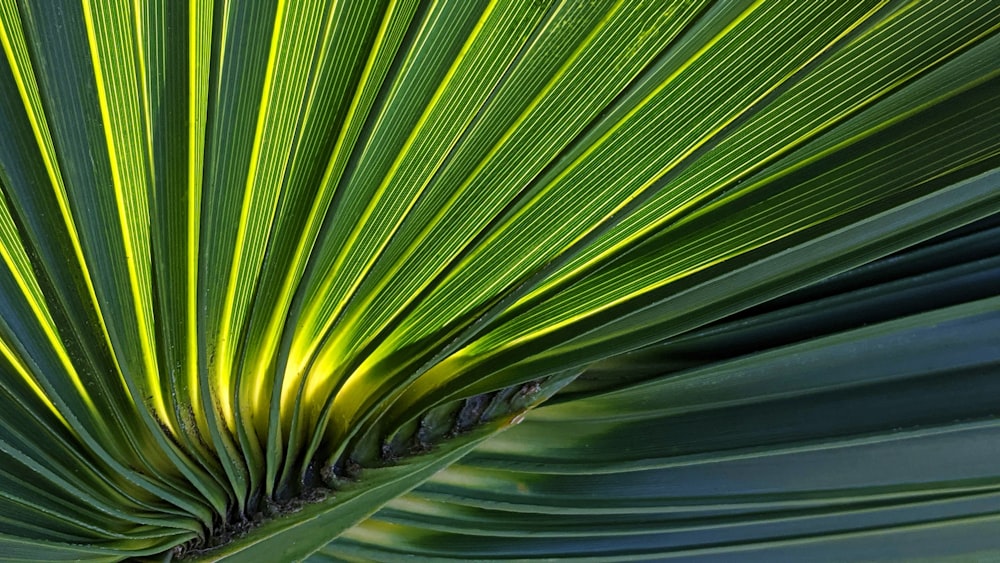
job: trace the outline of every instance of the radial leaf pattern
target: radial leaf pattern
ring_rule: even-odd
[[[0,556],[12,560],[174,558],[390,560],[414,554],[445,559],[706,557],[938,556],[914,546],[963,542],[967,553],[996,548],[982,534],[998,517],[996,460],[975,444],[995,441],[998,314],[997,214],[1000,202],[1000,3],[979,0],[858,2],[533,0],[471,1],[0,0]],[[878,552],[898,539],[914,548]]]

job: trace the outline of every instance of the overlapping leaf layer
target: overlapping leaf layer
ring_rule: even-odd
[[[996,459],[977,445],[994,441],[1000,310],[996,215],[1000,199],[1000,4],[981,0],[824,2],[738,1],[191,1],[0,0],[0,555],[13,560],[194,556],[262,560],[328,556],[339,559],[597,557],[760,554],[797,558],[816,545],[857,555],[894,537],[962,540],[971,552],[989,547],[981,531],[998,519]],[[388,502],[379,514],[323,547]],[[400,496],[461,458],[411,494]]]

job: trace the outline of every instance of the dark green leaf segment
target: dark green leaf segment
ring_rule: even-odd
[[[990,548],[975,532],[996,520],[996,470],[955,474],[930,463],[919,476],[863,465],[877,450],[915,465],[918,451],[960,451],[967,440],[991,440],[998,327],[996,215],[1000,210],[1000,3],[980,0],[865,0],[856,2],[552,0],[0,0],[0,558],[15,561],[192,557],[256,561],[396,558],[657,558],[673,552],[722,557],[742,544],[796,558],[815,536],[841,538],[846,560],[869,557],[863,539],[890,527],[906,537],[963,538],[970,554]],[[679,468],[707,464],[706,479],[732,472],[763,480],[778,462],[817,478],[674,492]],[[849,458],[859,468],[855,480],[822,481]],[[503,534],[518,541],[480,542]]]

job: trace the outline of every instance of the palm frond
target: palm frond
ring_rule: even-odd
[[[671,480],[689,465],[766,474],[768,467],[808,467],[819,478],[883,448],[908,460],[990,439],[997,303],[995,221],[1000,205],[1000,5],[990,1],[712,2],[373,0],[367,2],[0,0],[0,553],[13,560],[149,557],[301,559],[321,549],[333,557],[397,557],[406,551],[444,557],[653,555],[673,550],[708,550],[749,541],[794,556],[799,536],[834,534],[846,553],[860,553],[893,524],[908,538],[977,538],[986,521],[988,460],[969,454],[969,474],[929,461],[919,486],[870,464],[828,490],[865,489],[801,500],[792,493],[825,489],[808,479],[752,510],[738,505],[739,487],[704,496],[668,494]],[[616,484],[635,483],[636,505],[625,495],[620,520],[595,531]],[[580,483],[562,504],[543,489],[556,482]],[[566,516],[544,522],[550,541],[530,537],[544,510]],[[477,543],[490,533],[524,536],[515,542]],[[506,498],[521,481],[540,486]],[[679,498],[697,517],[675,515]],[[655,518],[640,526],[642,500]]]
[[[994,294],[1000,272],[995,219],[965,233],[856,269],[741,316],[587,371],[564,394],[529,414],[523,424],[488,442],[324,548],[314,559],[402,560],[416,556],[460,560],[718,560],[934,560],[1000,550],[1000,541],[987,531],[998,522],[997,450],[988,446],[1000,433],[995,406],[1000,302]],[[721,351],[735,357],[715,361]]]

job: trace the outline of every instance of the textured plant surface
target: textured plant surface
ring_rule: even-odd
[[[1000,3],[992,0],[671,1],[0,0],[0,558],[7,560],[233,559],[247,561],[589,558],[602,561],[656,558],[830,561],[997,556],[1000,543],[1000,190]]]

